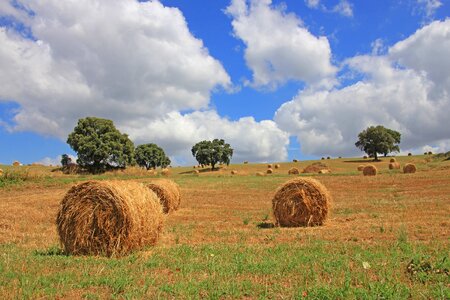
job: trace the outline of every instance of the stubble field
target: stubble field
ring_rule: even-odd
[[[399,163],[414,162],[419,170],[414,174],[404,174],[399,170],[388,170],[389,157],[375,164],[380,172],[376,177],[365,177],[356,170],[357,166],[368,162],[361,159],[339,159],[325,160],[332,170],[331,174],[303,174],[299,176],[312,176],[324,184],[333,196],[331,215],[325,226],[308,228],[284,228],[272,227],[271,200],[278,186],[292,177],[287,174],[288,169],[294,166],[302,169],[313,162],[284,163],[271,175],[260,177],[254,173],[267,170],[267,164],[251,164],[231,165],[218,171],[203,170],[196,176],[191,168],[172,168],[170,178],[179,184],[182,194],[181,209],[167,216],[162,236],[157,245],[121,258],[85,257],[65,256],[60,249],[55,223],[59,202],[73,184],[90,179],[120,179],[147,182],[159,176],[149,176],[143,171],[118,172],[95,176],[58,174],[48,167],[0,167],[11,172],[23,172],[17,180],[3,181],[0,188],[0,298],[76,298],[94,299],[115,298],[189,298],[228,299],[232,298],[309,299],[450,299],[449,255],[450,249],[450,162],[424,156],[398,157]],[[238,175],[230,176],[230,170],[238,170]]]

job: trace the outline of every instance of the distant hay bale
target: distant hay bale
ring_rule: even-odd
[[[325,160],[324,156],[323,158],[322,156],[321,160]]]
[[[261,172],[257,172],[256,175],[257,176],[265,176],[265,173]]]
[[[193,166],[194,169],[196,169],[196,166]]]
[[[18,161],[15,161],[11,164],[14,166],[19,166],[22,164]]]
[[[0,176],[4,175],[3,174],[3,170],[1,168],[0,170]]]
[[[302,172],[303,173],[317,173],[322,170],[326,170],[331,171],[328,166],[324,163],[320,162],[316,162],[306,167]]]
[[[429,150],[428,155],[432,155],[433,154],[431,150],[430,152]]]
[[[408,156],[412,156],[412,153],[408,153]]]
[[[390,163],[392,163],[396,162],[396,159],[395,158],[391,158],[390,161]]]
[[[268,168],[272,168],[273,167],[272,164],[268,164],[267,166]]]
[[[299,161],[297,159],[293,159],[294,164],[295,163]]]
[[[322,174],[327,174],[331,173],[330,170],[326,169],[322,169],[324,170],[321,170],[317,173]]]
[[[275,164],[274,167],[276,169],[280,168],[280,164]]]
[[[297,175],[299,174],[299,170],[296,168],[294,167],[290,169],[289,168],[288,173],[290,175]]]
[[[331,196],[325,187],[318,181],[311,178],[295,178],[283,184],[276,192],[272,200],[272,206],[273,212],[277,225],[287,227],[310,226],[316,226],[323,225],[328,215],[332,200]]]
[[[165,168],[161,170],[161,175],[165,176],[169,176],[170,174],[170,170],[166,168]]]
[[[327,160],[331,159],[329,155],[327,158]]]
[[[248,164],[248,161],[245,161],[242,163],[247,164]]]
[[[389,165],[389,169],[391,170],[396,169],[400,169],[400,163],[396,162],[391,162]]]
[[[155,244],[162,230],[164,217],[157,195],[140,183],[129,181],[89,181],[77,185],[71,188],[61,201],[56,220],[57,229],[62,247],[67,254],[80,255],[97,255],[116,256],[123,255],[146,246]]]
[[[363,159],[367,159],[368,157],[367,156],[363,156]]]
[[[337,157],[340,159],[342,159],[342,156]]]
[[[153,181],[146,186],[155,193],[158,197],[162,207],[163,207],[163,213],[167,214],[172,212],[178,210],[181,202],[181,195],[179,187],[176,183],[170,180],[164,179]]]
[[[233,175],[237,175],[238,173],[238,171],[236,170],[232,170],[231,173]]]
[[[270,169],[267,169],[266,173],[268,174],[272,174],[273,173],[273,169],[269,168]]]
[[[366,176],[375,176],[377,173],[377,168],[373,165],[366,165],[363,169],[363,175]]]
[[[416,171],[417,170],[415,165],[411,163],[406,164],[403,168],[403,172],[406,173],[415,173]]]
[[[357,168],[358,171],[362,171],[364,169],[365,165],[359,165]]]

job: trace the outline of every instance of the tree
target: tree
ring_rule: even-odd
[[[83,119],[79,119],[78,123],[73,132],[69,134],[67,142],[78,155],[77,163],[82,167],[93,173],[98,173],[110,169],[123,168],[134,163],[134,145],[127,135],[120,132],[116,128],[111,120],[93,117],[88,117]]]
[[[136,161],[139,166],[144,167],[148,170],[151,168],[161,167],[164,168],[170,165],[171,161],[166,155],[163,149],[157,145],[152,143],[140,145],[136,148],[135,153],[135,157]]]
[[[66,154],[62,154],[61,163],[62,167],[67,167],[68,165],[72,163],[72,159]]]
[[[231,158],[233,154],[233,150],[228,143],[227,143],[222,139],[215,139],[212,141],[206,141],[206,140],[199,142],[192,147],[192,155],[195,157],[199,164],[206,165],[210,165],[214,171],[214,166],[218,163],[223,163],[229,165]]]
[[[399,144],[401,139],[401,134],[397,131],[386,128],[380,125],[376,126],[371,126],[359,133],[358,140],[355,144],[356,147],[365,152],[370,156],[375,158],[373,159],[378,161],[378,153],[386,155],[392,152],[400,152]]]

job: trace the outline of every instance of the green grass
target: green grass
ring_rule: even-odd
[[[95,299],[105,297],[131,299],[147,297],[152,298],[208,298],[212,299],[249,297],[254,298],[359,299],[400,299],[411,298],[448,299],[450,292],[448,274],[427,271],[449,269],[448,249],[441,244],[410,244],[400,231],[398,240],[389,244],[361,245],[357,243],[335,243],[311,239],[307,245],[281,244],[275,246],[234,244],[230,245],[178,245],[170,248],[156,247],[148,258],[138,252],[124,258],[73,257],[64,255],[55,247],[40,251],[31,252],[14,245],[0,245],[0,297],[29,299],[43,297],[61,297],[78,293],[80,297]],[[416,274],[408,273],[407,268],[411,262],[415,262]],[[268,239],[276,239],[276,232],[272,230],[268,232]]]

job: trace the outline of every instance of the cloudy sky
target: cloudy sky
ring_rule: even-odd
[[[111,119],[121,131],[127,133],[136,145],[152,142],[162,146],[178,166],[193,163],[190,149],[197,141],[222,137],[235,149],[234,162],[246,160],[257,162],[315,158],[322,156],[349,156],[362,155],[354,145],[358,133],[368,126],[380,124],[402,132],[401,152],[450,151],[450,0],[368,1],[338,0],[252,0],[183,1],[177,0],[139,2],[134,0],[0,0],[0,162],[9,164],[15,159],[27,164],[38,161],[52,163],[63,153],[75,154],[65,142],[80,117],[93,116]]]

